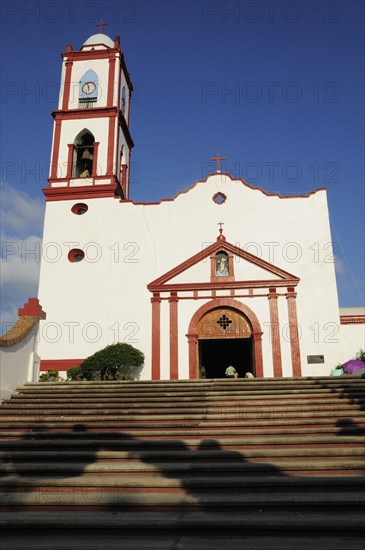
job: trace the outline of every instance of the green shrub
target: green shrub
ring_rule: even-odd
[[[79,367],[87,380],[94,379],[96,373],[100,372],[101,380],[132,380],[134,377],[135,369],[143,364],[144,360],[144,356],[141,351],[126,343],[119,343],[110,345],[88,357]]]
[[[60,379],[59,375],[59,371],[55,369],[48,369],[47,371],[39,376],[39,380],[40,382],[53,381],[59,381]]]
[[[364,362],[365,362],[365,350],[361,349],[360,349],[358,353],[356,355],[356,359],[360,360]]]
[[[79,367],[74,367],[67,370],[67,379],[70,380],[82,380],[83,378],[83,373],[81,368]]]

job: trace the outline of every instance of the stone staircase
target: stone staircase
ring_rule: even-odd
[[[365,474],[365,379],[327,378],[129,382],[34,383],[26,385],[1,406],[1,504],[2,550],[141,549],[247,550],[363,549],[365,540],[364,504]]]

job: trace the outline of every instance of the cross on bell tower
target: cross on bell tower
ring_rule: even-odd
[[[100,22],[95,25],[98,26],[99,26],[99,32],[102,33],[103,31],[103,27],[104,25],[108,25],[109,24],[105,22],[104,23],[102,19]]]
[[[226,160],[226,158],[224,157],[220,157],[219,152],[218,154],[217,152],[216,157],[211,158],[210,160],[216,161],[217,167],[216,172],[219,173],[221,172],[220,168],[220,164],[222,160]]]

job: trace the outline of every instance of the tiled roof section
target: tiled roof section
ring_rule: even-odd
[[[37,298],[29,298],[27,303],[23,307],[18,309],[18,319],[11,329],[2,336],[0,338],[0,347],[10,347],[22,341],[32,330],[36,325],[39,319],[46,319],[46,314],[43,310]]]
[[[19,317],[13,327],[2,336],[0,338],[0,347],[9,347],[14,345],[23,340],[32,330],[36,325],[38,321],[39,317],[37,316],[28,316],[24,317]]]

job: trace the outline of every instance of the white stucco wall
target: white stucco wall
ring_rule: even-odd
[[[359,349],[365,349],[365,324],[347,324],[345,325],[341,324],[340,329],[340,336],[342,345],[339,351],[338,359],[338,363],[342,363],[350,359],[355,358],[356,354],[361,350]]]
[[[150,378],[151,346],[151,302],[147,284],[213,243],[218,235],[217,221],[224,221],[224,235],[229,242],[253,253],[300,278],[297,301],[303,375],[328,374],[341,349],[337,293],[333,261],[329,261],[330,234],[326,196],[323,190],[304,198],[283,198],[269,196],[238,181],[215,174],[173,200],[151,205],[123,202],[110,198],[85,200],[90,210],[83,216],[72,215],[71,208],[75,201],[56,201],[47,203],[43,249],[50,252],[58,250],[56,262],[43,255],[39,297],[47,313],[47,319],[41,331],[40,352],[42,359],[83,358],[115,340],[116,330],[120,341],[131,341],[146,354],[146,366],[141,377]],[[269,306],[266,296],[243,300],[259,318],[263,331],[263,351],[265,374],[272,375],[272,354],[269,333]],[[196,310],[203,304],[204,300],[180,300],[179,305],[179,360],[181,377],[188,373],[186,328]],[[286,296],[279,296],[278,303],[280,323],[284,336],[281,343],[284,375],[291,375],[290,345],[287,336],[288,311]],[[161,344],[161,373],[168,374],[169,349],[166,340],[169,333],[168,301],[161,304],[162,335]],[[210,266],[208,261],[179,276],[181,281],[190,282],[210,277]],[[260,269],[240,261],[235,263],[236,277],[259,276]],[[87,258],[81,263],[70,263],[66,257],[70,247],[83,248]],[[311,355],[325,355],[325,364],[307,365],[306,358]],[[219,206],[211,199],[218,190],[227,194],[227,201]],[[77,135],[77,127],[70,129],[70,133]]]
[[[37,331],[32,330],[30,334],[20,342],[12,346],[6,347],[0,347],[0,400],[8,398],[18,386],[30,381],[35,381],[38,379],[39,363],[39,358],[35,350],[37,339]]]

